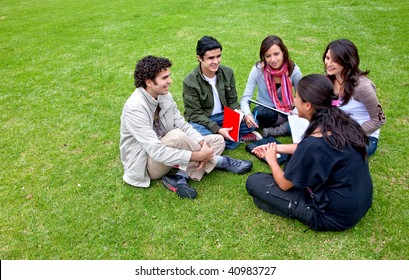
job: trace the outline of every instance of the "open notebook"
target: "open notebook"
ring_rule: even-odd
[[[288,115],[288,119],[291,131],[292,139],[293,143],[299,143],[302,139],[302,137],[304,134],[309,125],[309,121],[303,118],[301,118],[296,114],[291,114],[293,115]],[[296,109],[293,110],[296,111]]]

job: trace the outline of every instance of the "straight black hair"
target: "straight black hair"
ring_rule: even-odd
[[[222,47],[220,43],[214,38],[210,36],[204,36],[197,42],[196,53],[196,54],[203,58],[203,57],[206,52],[211,50],[220,48],[221,51],[222,49]]]

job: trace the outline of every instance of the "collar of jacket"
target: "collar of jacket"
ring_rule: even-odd
[[[166,96],[170,94],[170,92],[165,95],[159,95],[156,101],[143,87],[139,87],[141,88],[138,88],[144,97],[150,109],[153,115],[158,105],[158,103],[161,109],[159,115],[162,116],[167,109],[171,106],[171,102],[169,102],[169,97]]]
[[[201,68],[201,64],[199,61],[199,64],[197,68],[196,67],[197,71],[197,72],[203,80],[207,82],[207,81],[204,74],[202,73]],[[218,76],[219,78],[221,70],[219,69],[221,68],[219,64],[219,67],[217,71],[216,72],[216,76]]]
[[[138,89],[142,94],[146,101],[146,102],[153,113],[155,111],[158,104],[158,100],[155,100],[143,87],[139,87]]]

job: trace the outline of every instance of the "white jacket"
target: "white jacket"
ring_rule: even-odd
[[[149,156],[154,160],[169,166],[177,166],[181,169],[186,169],[191,157],[191,151],[177,149],[165,146],[158,138],[153,128],[154,115],[158,102],[161,109],[159,117],[162,125],[166,133],[174,129],[179,128],[197,142],[204,140],[203,136],[191,127],[180,113],[170,93],[164,95],[160,95],[157,100],[150,96],[143,87],[136,89],[126,102],[122,111],[120,131],[120,148],[121,160],[124,166],[124,173],[123,178],[125,182],[131,185],[141,187],[149,187],[150,183],[150,179],[147,173],[147,161]]]

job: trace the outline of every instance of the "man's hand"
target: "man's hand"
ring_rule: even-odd
[[[212,147],[211,147],[205,142],[201,142],[201,149],[198,151],[192,152],[191,158],[190,161],[192,162],[196,162],[195,164],[197,168],[198,169],[203,168],[206,164],[208,162],[213,159],[214,155],[214,151]]]
[[[204,144],[199,152],[201,153],[202,157],[200,160],[201,161],[208,161],[212,160],[214,156],[214,152],[213,148],[206,144]]]
[[[233,130],[233,127],[229,127],[231,128],[220,128],[218,132],[218,134],[222,135],[225,139],[232,141],[234,141],[234,140],[229,134],[230,131]]]

